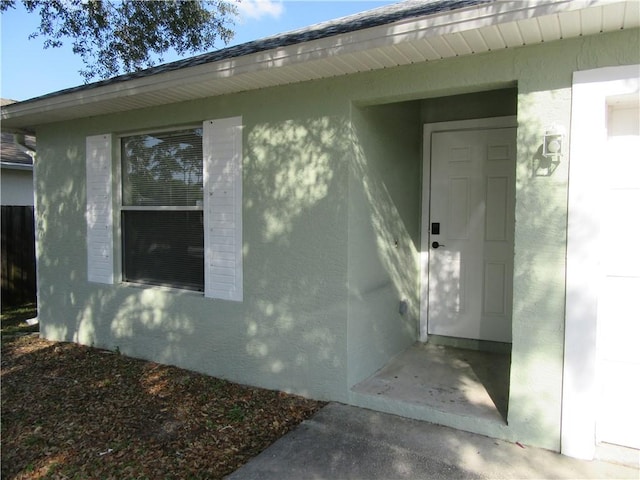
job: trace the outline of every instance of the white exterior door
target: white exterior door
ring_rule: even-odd
[[[428,334],[504,342],[511,342],[511,318],[513,263],[514,197],[516,128],[497,128],[455,131],[436,131],[431,134],[430,212],[422,219],[428,226],[428,273]]]
[[[601,237],[601,275],[597,317],[597,339],[599,403],[596,434],[599,441],[640,449],[640,350],[637,345],[640,334],[640,311],[638,307],[638,296],[640,292],[640,180],[640,117],[639,98],[631,99],[632,103],[622,102],[609,107],[607,153],[602,165],[603,191],[600,225]]]

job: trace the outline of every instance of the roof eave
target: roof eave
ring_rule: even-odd
[[[2,161],[1,163],[0,161],[0,168],[8,170],[34,171],[33,170],[33,166],[32,164],[28,164]]]
[[[326,73],[303,74],[297,71],[316,62],[348,56],[364,56],[371,51],[419,39],[475,30],[551,16],[555,14],[620,5],[640,11],[638,2],[607,0],[540,0],[528,2],[504,1],[477,5],[427,16],[407,19],[373,27],[208,63],[107,84],[103,86],[47,96],[43,98],[13,104],[2,109],[2,129],[32,133],[38,125],[60,121],[118,112],[284,84],[351,73],[347,67]],[[627,16],[638,17],[638,12],[632,10]]]

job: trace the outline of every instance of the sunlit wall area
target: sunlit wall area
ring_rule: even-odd
[[[318,84],[286,88],[140,111],[124,116],[112,116],[45,127],[39,167],[39,272],[42,283],[40,320],[43,333],[47,338],[77,342],[120,351],[126,354],[177,365],[245,383],[296,392],[317,398],[344,399],[346,388],[347,247],[348,133],[346,123],[348,104],[324,100],[326,86]],[[243,117],[243,221],[244,301],[236,302],[204,298],[200,292],[122,283],[118,277],[121,249],[117,238],[114,242],[115,284],[109,285],[87,282],[86,230],[85,137],[103,132],[114,134],[112,187],[118,192],[118,135],[200,124],[205,118]],[[120,219],[114,214],[116,229]]]

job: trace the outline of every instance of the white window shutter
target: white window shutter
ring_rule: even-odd
[[[203,167],[205,270],[205,297],[239,301],[243,301],[242,211],[242,116],[223,119],[206,121],[203,126]]]
[[[87,201],[86,210],[87,232],[87,247],[88,281],[93,282],[112,284],[114,280],[113,247],[112,186],[112,170],[111,166],[112,144],[112,135],[105,134],[86,137],[86,183]]]

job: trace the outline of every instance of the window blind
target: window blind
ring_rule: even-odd
[[[202,129],[190,129],[172,132],[136,135],[122,138],[122,206],[202,206]]]
[[[139,211],[122,211],[123,253],[123,280],[131,282],[175,287],[203,291],[204,287],[204,236],[202,211]]]
[[[121,140],[122,156],[122,207],[121,212],[123,252],[123,280],[131,282],[169,286],[204,291],[204,238],[202,205],[203,195],[203,169],[202,128],[196,128],[169,132],[151,133],[125,137]]]

